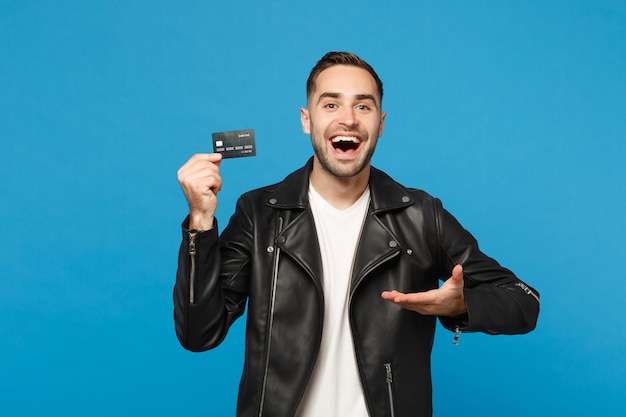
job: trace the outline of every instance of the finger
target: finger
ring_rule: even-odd
[[[189,161],[208,161],[214,163],[220,162],[222,159],[222,154],[220,153],[197,153],[192,156]]]
[[[219,165],[222,158],[221,154],[196,154],[185,163],[179,170],[177,174],[179,183],[185,188],[195,188],[201,185],[205,186],[209,183],[209,188],[216,191],[221,189],[221,179]],[[204,192],[208,189],[206,187],[202,187]]]
[[[456,285],[463,285],[463,269],[462,265],[458,264],[453,268],[451,276],[449,280]]]
[[[460,264],[456,264],[452,271],[452,276],[455,278],[462,278],[463,274],[463,266]]]
[[[218,169],[214,166],[204,166],[206,167],[198,168],[191,172],[188,171],[179,173],[179,182],[184,191],[188,191],[192,193],[197,193],[204,194],[209,191],[216,192],[222,189],[222,179]]]
[[[381,293],[381,297],[386,300],[390,301],[394,301],[399,294],[402,294],[395,290],[392,291],[384,291]]]
[[[212,167],[219,168],[220,163],[222,158],[222,154],[195,154],[179,169],[178,174],[179,180],[181,177],[185,177],[198,171],[204,169],[208,167]]]
[[[427,315],[435,315],[439,311],[437,303],[436,290],[432,290],[424,292],[414,293],[402,293],[395,291],[386,291],[381,294],[381,297],[399,307]]]
[[[403,305],[430,304],[433,298],[433,294],[430,291],[413,293],[403,293],[396,290],[391,291],[385,291],[381,293],[381,297],[386,300],[398,304]]]
[[[202,166],[208,163],[219,165],[222,159],[222,155],[218,153],[199,153],[195,154],[185,162],[181,168],[183,171],[192,167],[197,166]]]
[[[219,166],[223,158],[223,155],[220,153],[209,153],[211,154],[206,154],[206,157],[208,161],[213,163]]]

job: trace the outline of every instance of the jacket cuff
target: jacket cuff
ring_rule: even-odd
[[[218,227],[218,223],[217,218],[214,218],[213,228],[208,230],[201,230],[189,229],[190,216],[188,214],[187,216],[183,221],[181,225],[182,230],[184,234],[186,234],[190,232],[193,232],[202,234],[212,232],[217,233]]]
[[[463,316],[455,317],[439,316],[439,320],[443,327],[450,331],[455,332],[458,330],[464,331],[468,328],[469,324],[469,314],[465,313]]]

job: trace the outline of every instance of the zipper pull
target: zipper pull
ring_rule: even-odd
[[[189,232],[189,254],[191,255],[195,255],[196,253],[196,246],[195,241],[196,233],[194,232]]]
[[[456,346],[458,345],[460,336],[462,332],[459,326],[456,326],[455,330],[455,334],[452,343],[452,345]]]
[[[393,382],[391,364],[389,363],[385,363],[384,366],[385,366],[386,374],[386,381],[389,385],[390,384]]]
[[[395,408],[394,404],[395,404],[393,389],[393,382],[391,362],[384,363],[386,373],[386,383],[388,392],[390,412],[390,417],[395,417]]]

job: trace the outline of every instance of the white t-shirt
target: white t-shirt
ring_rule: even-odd
[[[309,190],[309,198],[319,241],[324,275],[322,281],[325,304],[324,321],[320,351],[312,376],[297,414],[298,417],[340,416],[345,417],[361,417],[368,416],[357,367],[349,321],[349,294],[351,274],[356,248],[369,203],[370,192],[368,187],[361,197],[350,207],[344,210],[339,210],[327,203],[310,185]]]

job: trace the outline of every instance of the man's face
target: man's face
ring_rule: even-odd
[[[381,111],[381,101],[374,78],[365,70],[355,66],[335,65],[321,72],[315,83],[315,88],[308,100],[308,109],[301,109],[301,120],[304,133],[310,134],[315,156],[322,168],[336,177],[347,178],[355,176],[368,166],[375,149],[378,138],[382,135],[384,125],[385,113]]]

